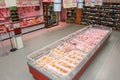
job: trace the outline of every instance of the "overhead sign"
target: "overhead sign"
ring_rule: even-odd
[[[91,6],[92,4],[92,0],[85,0],[85,6]]]
[[[63,0],[63,6],[64,8],[68,8],[77,7],[77,0]]]
[[[103,0],[95,0],[95,5],[102,5],[103,4]]]
[[[6,7],[5,6],[5,1],[4,0],[0,0],[0,8]]]
[[[39,0],[16,0],[17,2],[17,6],[21,6],[19,7],[23,6],[21,7],[28,6],[39,6],[40,4]]]

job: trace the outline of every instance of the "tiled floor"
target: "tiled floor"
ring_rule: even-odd
[[[8,54],[7,56],[0,57],[0,80],[34,80],[30,73],[29,72],[27,64],[27,60],[26,56],[32,52],[45,46],[67,35],[68,35],[73,32],[81,28],[83,28],[79,25],[72,24],[60,23],[60,25],[55,27],[39,30],[34,32],[23,35],[24,47],[23,49],[18,50],[14,52],[8,52],[10,48],[10,45],[9,40],[4,41],[5,51],[9,53]],[[120,75],[119,77],[120,71],[119,67],[120,65],[120,57],[120,42],[119,44],[120,38],[120,32],[113,32],[113,33],[110,39],[104,48],[100,53],[95,59],[85,72],[81,77],[79,80],[120,80]],[[0,45],[0,54],[4,54],[4,52]]]

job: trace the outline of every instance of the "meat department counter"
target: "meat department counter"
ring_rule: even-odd
[[[27,56],[28,60],[27,62],[29,69],[29,70],[32,74],[35,79],[36,80],[78,80],[79,78],[89,65],[103,47],[108,40],[112,32],[112,29],[108,27],[96,25],[89,25],[59,40],[45,47],[34,52]]]

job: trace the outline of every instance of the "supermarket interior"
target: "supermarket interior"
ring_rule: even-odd
[[[0,80],[120,80],[120,68],[119,70],[120,62],[120,22],[120,0],[0,0]]]

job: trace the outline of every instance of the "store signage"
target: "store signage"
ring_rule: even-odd
[[[77,0],[63,0],[63,6],[64,8],[68,8],[77,7]]]
[[[54,0],[54,11],[56,12],[60,12],[61,10],[61,0]]]
[[[102,5],[103,1],[104,0],[95,0],[95,5]]]
[[[83,5],[84,0],[79,0],[77,1],[78,3],[77,7],[79,8],[83,8],[84,3]]]
[[[92,0],[85,0],[85,6],[91,6],[92,4]]]
[[[5,1],[4,0],[0,0],[0,8],[6,7],[5,6]]]
[[[85,0],[85,6],[95,7],[95,1],[97,0]]]
[[[4,0],[6,5],[6,7],[8,7],[17,6],[16,1],[17,0]]]
[[[17,6],[19,7],[20,5],[20,7],[33,6],[39,6],[40,5],[40,1],[38,0],[17,0]]]
[[[96,5],[102,5],[103,1],[104,0],[85,0],[85,6],[89,6],[94,7]]]
[[[76,3],[77,1],[78,0],[73,0],[73,3]]]
[[[44,0],[41,2],[53,2],[53,0]]]
[[[83,8],[83,3],[79,3],[78,6],[78,8]]]

